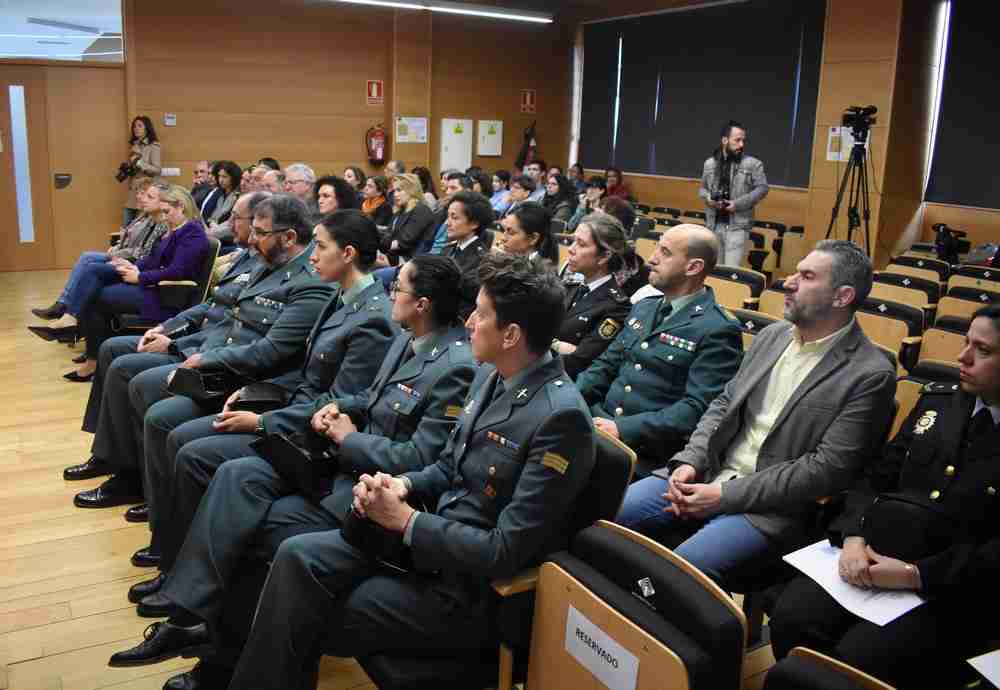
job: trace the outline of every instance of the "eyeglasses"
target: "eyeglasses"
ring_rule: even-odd
[[[400,286],[399,280],[393,280],[390,285],[389,292],[390,296],[397,293],[401,293],[408,294],[416,296],[415,292],[408,290],[401,289]]]
[[[304,184],[308,184],[307,180],[302,179],[296,180],[286,179],[284,183],[289,185]]]
[[[251,226],[251,235],[255,235],[259,237],[266,237],[277,233],[284,232],[291,228],[277,228],[267,231],[261,230],[254,226]]]
[[[253,216],[249,214],[247,215],[240,215],[235,213],[231,213],[231,218],[238,220],[244,221],[251,220]],[[270,234],[268,233],[262,233],[265,234]]]

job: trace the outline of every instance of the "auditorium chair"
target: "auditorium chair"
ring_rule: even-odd
[[[934,324],[935,327],[963,334],[967,332],[973,314],[985,305],[977,300],[968,299],[955,295],[947,295],[939,301]]]
[[[919,256],[909,256],[903,255],[895,257],[892,261],[893,264],[934,271],[938,274],[938,283],[946,284],[951,272],[951,267],[947,262],[932,258]]]
[[[651,211],[651,207],[649,205],[636,203],[634,207],[638,214],[648,215]]]
[[[982,287],[969,287],[958,285],[949,288],[946,295],[960,299],[978,302],[982,307],[1000,301],[1000,291],[993,290]]]
[[[909,290],[922,292],[925,296],[922,305],[920,296],[909,295],[907,299],[896,299],[900,301],[934,309],[942,293],[941,286],[935,277],[928,279],[905,275],[886,270],[881,272],[876,272],[873,278],[874,282],[878,284],[901,287]],[[886,294],[886,299],[893,299]]]
[[[497,630],[500,643],[498,650],[488,650],[480,655],[465,653],[456,656],[443,649],[436,655],[423,651],[376,654],[358,658],[358,662],[380,690],[441,690],[495,687],[499,690],[510,690],[515,677],[523,678],[531,634],[531,612],[534,607],[534,592],[538,579],[538,568],[532,568],[512,578],[494,581],[491,586],[499,599],[497,607]],[[597,520],[613,519],[617,516],[635,467],[636,454],[619,440],[598,430],[595,434],[596,460],[593,472],[575,504],[572,522],[574,533],[593,525]]]
[[[657,245],[657,241],[647,237],[645,238],[638,238],[635,242],[635,252],[646,261],[648,261],[655,251]]]
[[[661,206],[657,206],[652,209],[651,213],[654,214],[666,216],[670,216],[676,219],[682,215],[681,210],[677,208]]]
[[[781,254],[777,271],[781,275],[787,275],[795,272],[798,264],[811,250],[806,244],[804,229],[802,226],[791,226],[779,240],[781,244]]]
[[[959,378],[959,364],[957,359],[965,345],[965,335],[938,328],[933,327],[926,330],[923,334],[917,361],[910,371],[911,376],[934,381],[948,381],[957,382]]]
[[[756,309],[759,298],[767,284],[767,277],[762,273],[747,268],[717,265],[706,279],[706,284],[710,285],[716,293],[716,300],[728,308]]]
[[[1000,292],[1000,269],[965,265],[954,267],[947,284],[947,290],[950,291],[957,287],[967,288],[992,292]]]
[[[731,311],[735,317],[739,320],[741,330],[743,347],[744,351],[748,350],[755,335],[771,324],[779,322],[781,319],[765,313],[761,311],[742,309],[732,309]]]
[[[761,293],[758,306],[759,311],[779,319],[784,319],[784,301],[787,290],[785,290],[783,280],[776,280],[772,285]]]
[[[917,379],[911,376],[904,376],[897,379],[897,387],[895,398],[897,405],[897,409],[889,435],[889,439],[895,438],[903,423],[918,402],[922,390],[928,381]]]
[[[793,648],[788,656],[773,666],[766,675],[763,686],[764,690],[894,690],[891,686],[860,670],[831,657],[803,647]]]
[[[203,301],[207,296],[214,266],[220,247],[220,242],[216,237],[208,236],[208,248],[194,280],[161,281],[157,283],[161,303],[164,307],[177,309],[178,313]],[[147,330],[159,324],[157,320],[144,319],[138,314],[117,314],[112,322],[112,329],[117,332]]]
[[[946,284],[947,280],[941,280],[939,272],[930,268],[922,268],[902,263],[899,263],[895,260],[885,267],[885,272],[888,273],[918,278],[926,281],[936,283],[939,285]],[[897,257],[898,260],[907,259],[913,257]]]
[[[923,331],[924,313],[922,309],[911,305],[869,297],[856,313],[857,320],[866,335],[874,342],[883,346],[896,353],[899,361],[907,371],[915,363]]]
[[[937,251],[935,243],[931,242],[916,242],[903,254],[906,255],[920,257],[933,258],[937,259]]]
[[[637,690],[736,690],[741,687],[746,634],[746,621],[732,600],[705,575],[670,550],[637,533],[605,520],[576,534],[568,550],[554,555],[540,569],[526,687],[550,690],[576,690],[580,688],[627,687]],[[608,666],[618,669],[619,684],[601,675]]]
[[[663,226],[664,229],[682,224],[681,220],[674,218],[657,218],[655,222],[657,226]]]
[[[631,238],[636,239],[644,237],[648,237],[650,232],[655,228],[655,221],[651,218],[640,216],[636,216],[632,229]]]

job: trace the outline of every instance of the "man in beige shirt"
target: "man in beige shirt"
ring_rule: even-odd
[[[670,460],[666,468],[631,486],[617,521],[646,534],[682,529],[685,539],[676,552],[723,583],[727,574],[744,563],[788,551],[807,540],[816,500],[848,487],[876,446],[884,440],[892,414],[895,377],[892,365],[862,332],[853,314],[872,288],[872,265],[858,247],[846,241],[821,241],[786,280],[785,321],[770,326],[757,335],[738,372],[703,415],[687,446]]]

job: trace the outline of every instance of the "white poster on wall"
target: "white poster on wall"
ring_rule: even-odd
[[[427,135],[428,119],[423,117],[397,117],[395,131],[395,143],[427,143]]]
[[[573,606],[569,606],[567,616],[565,640],[565,650],[610,690],[635,690],[637,683],[639,659],[592,622]]]
[[[452,168],[460,170],[465,170],[472,165],[473,140],[473,131],[474,121],[470,119],[462,119],[444,118],[441,122],[441,135],[440,166],[442,170]]]
[[[503,129],[503,122],[499,120],[478,120],[477,156],[502,156]]]
[[[835,127],[829,127],[826,160],[829,162],[845,162],[850,160],[851,151],[855,143],[851,127]],[[870,132],[865,144],[866,151],[870,149],[872,135]]]

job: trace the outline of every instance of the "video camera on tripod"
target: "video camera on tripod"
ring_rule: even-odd
[[[871,256],[871,248],[869,224],[871,216],[869,194],[866,144],[871,127],[876,121],[877,106],[872,105],[867,106],[848,106],[842,116],[842,127],[851,129],[854,141],[846,169],[840,184],[826,235],[827,240],[831,237],[844,196],[845,191],[849,191],[847,241],[853,241],[854,232],[864,224],[865,244],[865,253]]]
[[[870,129],[871,125],[876,124],[877,118],[874,117],[877,112],[877,107],[873,105],[863,107],[861,106],[850,106],[844,112],[842,118],[842,126],[851,128],[854,140],[864,142]]]

